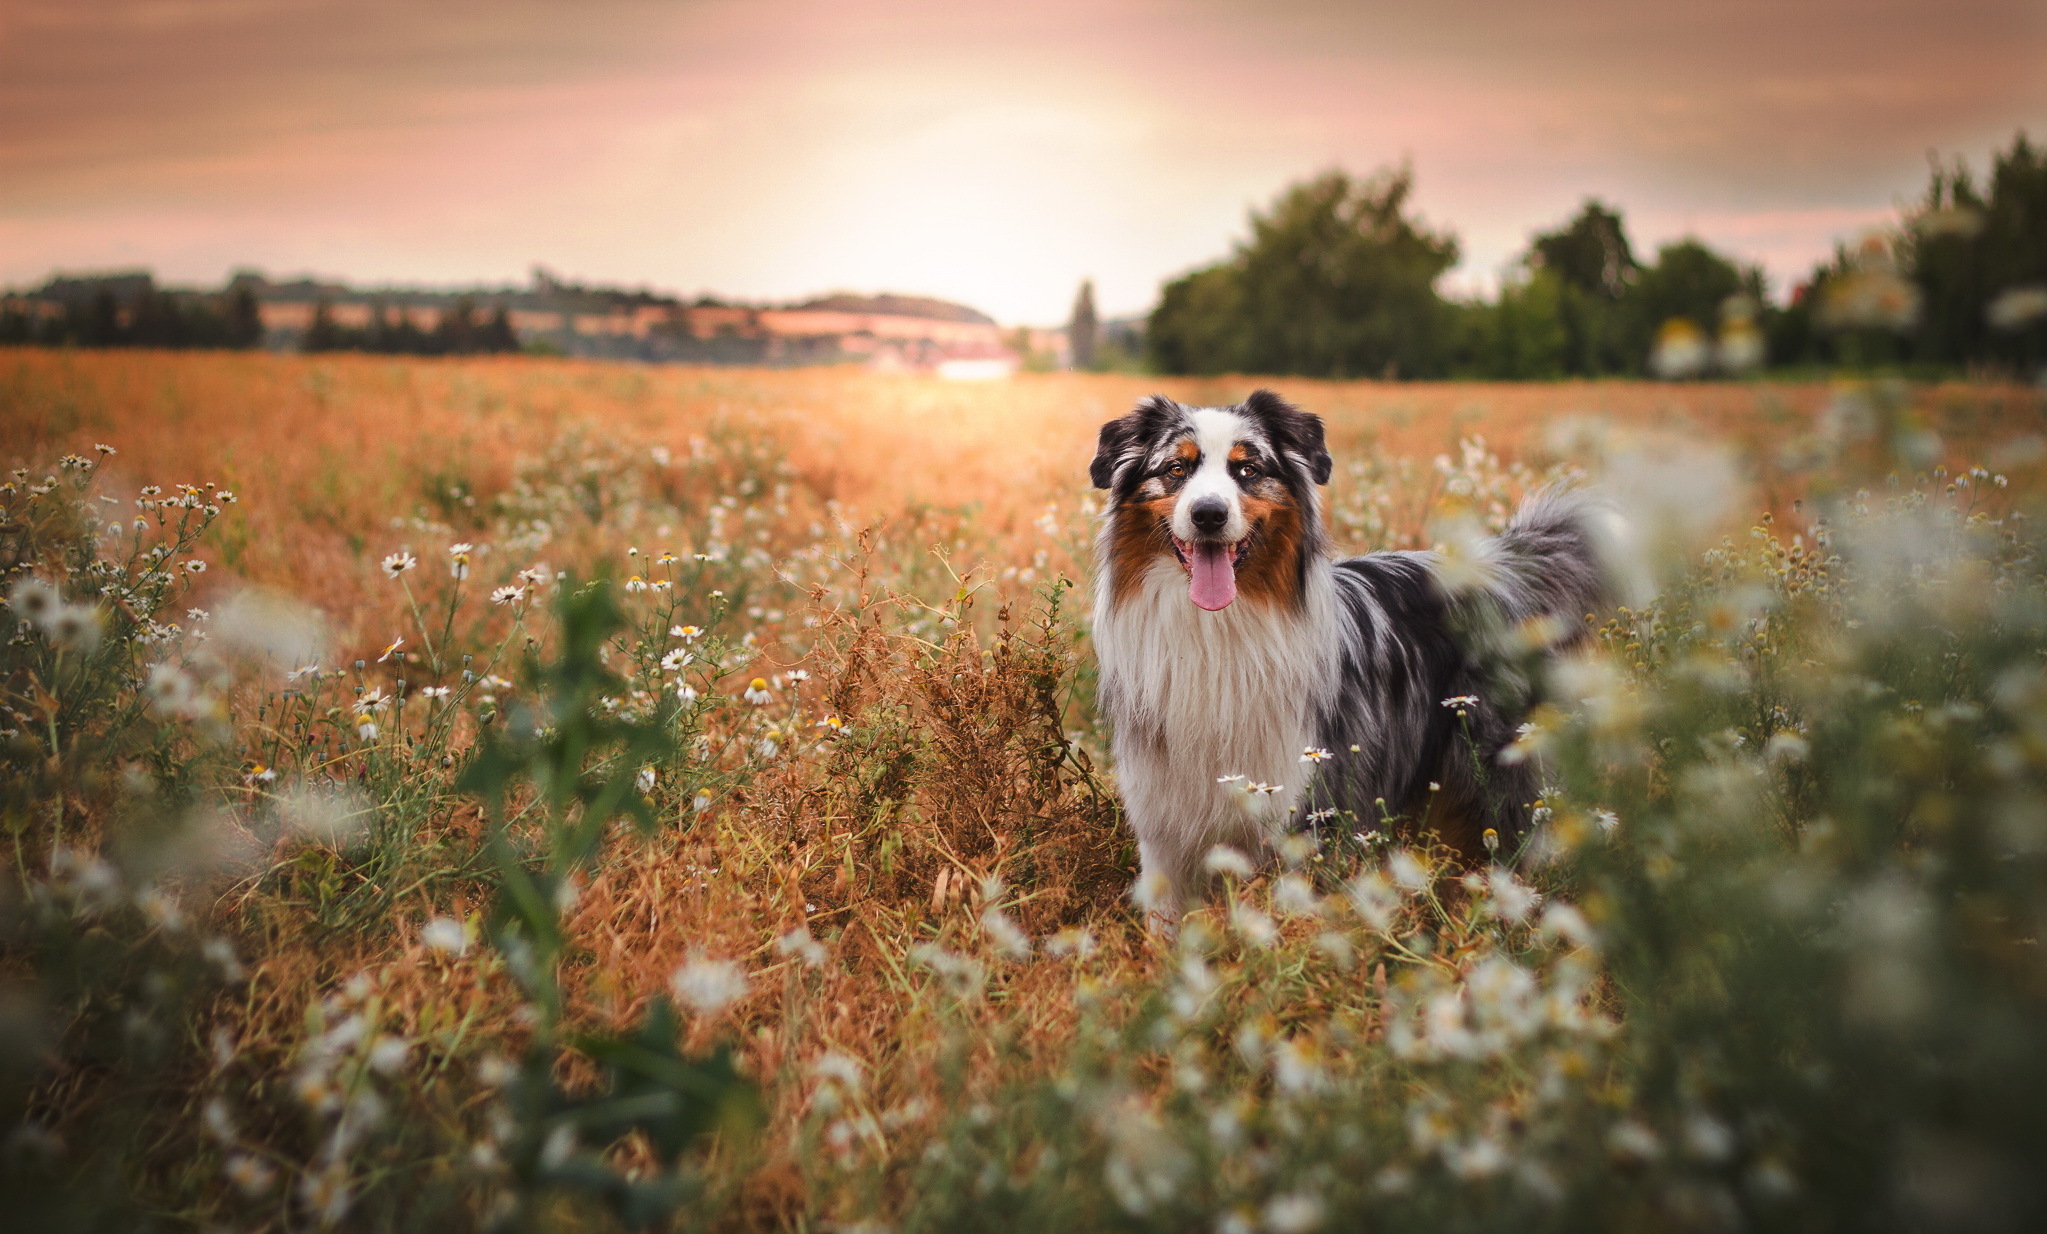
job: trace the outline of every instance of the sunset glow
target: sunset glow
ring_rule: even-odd
[[[1928,151],[1974,156],[2047,119],[2047,18],[2028,4],[1725,4],[1674,12],[1597,0],[1534,6],[1468,0],[1413,14],[1396,4],[1066,3],[983,9],[910,0],[434,5],[313,0],[13,0],[0,9],[0,283],[29,284],[53,271],[148,265],[165,279],[216,282],[234,265],[373,281],[522,283],[534,262],[577,278],[751,298],[792,298],[835,289],[908,291],[966,301],[1008,322],[1061,320],[1082,277],[1094,277],[1107,314],[1143,312],[1163,278],[1224,253],[1246,215],[1291,180],[1335,164],[1359,172],[1411,158],[1423,215],[1460,235],[1465,256],[1448,287],[1485,288],[1535,229],[1556,225],[1589,193],[1620,206],[1644,249],[1690,232],[1770,271],[1780,293],[1837,242],[1888,216],[1924,179]]]

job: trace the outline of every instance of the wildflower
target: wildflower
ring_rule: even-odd
[[[862,1065],[851,1056],[835,1051],[828,1051],[813,1059],[810,1070],[819,1083],[813,1100],[820,1109],[828,1112],[837,1109],[845,1098],[855,1096],[860,1092],[864,1078]]]
[[[1061,930],[1048,939],[1045,944],[1047,954],[1056,957],[1071,956],[1084,959],[1090,956],[1097,950],[1098,944],[1092,933],[1083,927],[1074,926]]]
[[[1330,750],[1314,747],[1307,747],[1301,755],[1299,761],[1305,763],[1318,764],[1334,757]]]
[[[1255,867],[1248,857],[1236,848],[1228,845],[1218,844],[1210,848],[1204,857],[1203,864],[1205,869],[1211,873],[1242,879],[1249,879],[1255,871]]]
[[[638,593],[646,591],[648,586],[647,582],[639,575],[634,575],[629,577],[624,586],[624,590],[630,593]]]
[[[997,907],[992,904],[983,911],[980,920],[983,929],[999,951],[1013,959],[1027,959],[1033,950],[1033,943],[1029,936],[1010,918]]]
[[[1500,841],[1498,831],[1494,828],[1488,827],[1484,830],[1482,838],[1483,844],[1490,855],[1496,855],[1499,849]]]
[[[382,558],[381,568],[388,578],[396,579],[403,573],[417,567],[418,561],[409,551],[402,550]]]
[[[352,1197],[343,1165],[335,1164],[318,1173],[309,1173],[302,1177],[298,1190],[301,1203],[310,1211],[321,1226],[337,1225],[351,1205]]]
[[[692,686],[685,682],[678,685],[677,690],[677,696],[685,706],[695,705],[700,696],[699,691]]]
[[[1521,922],[1541,902],[1542,896],[1504,870],[1494,869],[1487,878],[1494,911],[1502,918],[1511,922]]]
[[[1217,778],[1216,783],[1222,785],[1241,783],[1245,781],[1246,777],[1241,774],[1231,774],[1222,776]]]
[[[404,637],[400,636],[387,646],[377,658],[376,663],[384,663],[403,647],[405,641]]]
[[[811,675],[806,670],[796,669],[788,672],[784,677],[787,682],[793,684],[807,681]]]
[[[244,780],[246,784],[270,783],[275,781],[277,777],[275,769],[262,763],[258,762],[252,764],[250,770],[244,774]]]
[[[471,556],[475,548],[473,544],[466,542],[460,542],[449,546],[448,552],[450,561],[449,567],[451,576],[459,581],[468,578]]]
[[[450,696],[451,691],[449,687],[441,686],[429,686],[421,688],[419,692],[422,697],[430,701],[436,701],[445,699]]]
[[[1250,794],[1270,796],[1283,790],[1284,784],[1270,784],[1261,782],[1251,781],[1244,785],[1245,791]]]
[[[680,638],[688,642],[693,642],[700,638],[704,633],[702,629],[694,625],[679,625],[671,627],[669,632],[670,636]]]
[[[1477,706],[1480,701],[1479,696],[1469,695],[1459,695],[1442,700],[1441,706],[1454,710],[1459,718],[1465,717],[1469,709]]]
[[[693,811],[701,813],[707,809],[713,802],[711,795],[706,792],[699,792],[694,797],[691,802]]]
[[[420,935],[421,942],[433,951],[446,955],[459,956],[465,952],[468,944],[465,928],[462,923],[446,916],[433,918],[422,927]]]
[[[202,956],[214,965],[223,980],[231,984],[240,984],[245,975],[231,944],[224,939],[216,937],[208,940],[202,947]],[[221,1057],[223,1051],[216,1048],[216,1064],[223,1066],[232,1059],[231,1041],[225,1058]]]
[[[248,1199],[259,1199],[269,1191],[275,1180],[275,1169],[255,1156],[243,1153],[231,1155],[224,1165],[223,1171],[230,1183]]]
[[[1598,937],[1583,915],[1574,907],[1561,903],[1552,903],[1545,909],[1542,919],[1542,932],[1547,936],[1563,940],[1579,946],[1592,946]]]
[[[400,1038],[389,1036],[381,1036],[369,1051],[368,1060],[371,1069],[381,1075],[393,1076],[403,1069],[410,1047],[409,1043]]]
[[[815,727],[828,730],[825,736],[836,736],[843,730],[844,724],[840,717],[835,715],[828,715],[816,722]]]
[[[215,501],[222,505],[233,504],[236,500],[236,496],[232,491],[226,490],[217,490],[214,495]]]
[[[173,898],[158,888],[150,887],[142,890],[136,896],[136,904],[153,925],[168,932],[176,932],[183,928],[185,919],[181,909]]]
[[[1319,912],[1322,906],[1309,880],[1298,874],[1288,874],[1281,877],[1275,885],[1273,892],[1273,904],[1280,912],[1290,915],[1307,915]]]
[[[769,691],[767,680],[756,676],[750,683],[743,696],[748,703],[758,706],[770,702],[772,697]]]
[[[1248,943],[1261,948],[1271,946],[1278,935],[1277,928],[1269,916],[1246,905],[1233,905],[1230,916],[1231,927]]]
[[[1306,1094],[1326,1091],[1331,1083],[1321,1059],[1320,1052],[1312,1042],[1294,1037],[1281,1040],[1270,1052],[1269,1060],[1277,1086],[1283,1092]]]
[[[9,606],[23,619],[45,627],[55,616],[63,603],[55,588],[36,578],[25,578],[16,584],[9,593]]]
[[[636,787],[643,796],[651,793],[655,786],[657,778],[656,770],[652,766],[641,767],[636,776]]]
[[[746,995],[749,979],[738,965],[729,961],[707,959],[701,951],[693,952],[689,961],[677,968],[671,977],[670,988],[676,999],[705,1016],[715,1015]]]
[[[796,927],[780,936],[776,944],[778,953],[786,957],[799,958],[808,966],[816,967],[824,963],[827,957],[826,949],[812,935],[806,925],[799,923]]]
[[[972,990],[980,986],[983,976],[983,967],[977,962],[953,952],[935,943],[923,943],[910,949],[909,958],[921,965],[929,968],[962,991]]]
[[[1426,891],[1432,882],[1430,870],[1408,850],[1402,849],[1392,854],[1387,867],[1395,883],[1409,891]]]
[[[358,733],[360,740],[367,743],[376,741],[380,734],[379,726],[366,715],[360,713],[356,716]]]
[[[523,587],[506,585],[495,588],[490,595],[490,600],[492,604],[500,606],[517,602],[523,600],[526,594]]]
[[[113,447],[103,443],[96,443],[93,448],[99,453],[104,456],[111,456],[119,452]]]
[[[660,662],[660,668],[665,672],[672,673],[678,671],[691,660],[690,652],[678,648],[670,651],[664,655]]]
[[[75,651],[88,651],[97,646],[100,636],[100,615],[96,608],[78,605],[63,605],[47,624],[46,629],[51,644],[60,650]]]
[[[1607,1143],[1610,1152],[1620,1159],[1643,1163],[1655,1160],[1661,1153],[1661,1144],[1654,1132],[1636,1121],[1623,1121],[1613,1126],[1608,1132]]]

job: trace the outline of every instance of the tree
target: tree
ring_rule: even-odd
[[[1450,311],[1434,291],[1435,280],[1458,260],[1455,236],[1427,231],[1406,214],[1414,178],[1405,166],[1360,181],[1335,170],[1284,190],[1267,212],[1250,216],[1252,234],[1227,261],[1193,272],[1166,286],[1148,332],[1153,361],[1165,371],[1211,373],[1231,370],[1327,376],[1426,376],[1441,370],[1448,356],[1444,341]]]
[[[466,354],[477,350],[478,332],[473,301],[466,295],[457,298],[440,319],[432,335],[434,350],[442,354]]]
[[[1068,328],[1068,337],[1071,365],[1076,370],[1087,371],[1095,366],[1098,323],[1091,280],[1084,280],[1075,301]]]
[[[1564,337],[1563,367],[1566,372],[1587,376],[1632,370],[1641,358],[1628,352],[1619,305],[1641,270],[1627,238],[1621,214],[1593,197],[1587,199],[1576,216],[1561,229],[1536,236],[1525,260],[1532,269],[1548,272],[1556,281],[1558,318]]]
[[[1587,198],[1579,212],[1564,228],[1537,236],[1530,247],[1541,268],[1549,270],[1561,283],[1615,302],[1621,298],[1640,269],[1625,234],[1621,215],[1595,198]]]
[[[332,304],[323,297],[316,304],[312,320],[301,341],[301,351],[311,353],[338,350],[345,345],[343,332],[333,319]]]
[[[1923,311],[1916,353],[1923,359],[1947,365],[1984,364],[2025,372],[2047,362],[2047,266],[2047,151],[2035,148],[2022,132],[2009,150],[1995,155],[1987,193],[1979,189],[1965,163],[1946,169],[1936,164],[1924,202],[1912,215],[1901,246],[1900,263],[1921,291]]]
[[[1695,239],[1689,238],[1661,247],[1656,265],[1642,269],[1634,284],[1623,297],[1621,329],[1617,332],[1630,371],[1638,371],[1650,356],[1660,332],[1674,321],[1688,322],[1703,336],[1713,333],[1730,299],[1739,295],[1759,304],[1764,291],[1760,269],[1740,266]]]
[[[508,308],[499,304],[482,328],[479,335],[479,350],[491,353],[512,353],[521,350],[520,340],[510,321]]]
[[[234,287],[227,297],[226,345],[233,348],[251,348],[262,344],[264,333],[259,304],[252,290],[246,285]]]

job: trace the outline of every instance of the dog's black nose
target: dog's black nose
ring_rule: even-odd
[[[1203,533],[1211,534],[1221,531],[1228,520],[1229,510],[1226,503],[1217,498],[1205,498],[1196,502],[1189,510],[1190,518],[1196,530]]]

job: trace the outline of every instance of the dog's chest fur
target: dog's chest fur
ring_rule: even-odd
[[[1102,700],[1112,720],[1119,780],[1151,869],[1154,863],[1192,872],[1214,843],[1229,843],[1255,854],[1266,842],[1246,805],[1277,821],[1310,775],[1300,756],[1310,742],[1318,706],[1332,689],[1334,591],[1327,569],[1311,569],[1304,603],[1297,612],[1244,601],[1211,613],[1188,602],[1185,574],[1169,560],[1147,562],[1141,586],[1116,603],[1098,602],[1094,634],[1102,676]],[[1283,786],[1281,793],[1249,800],[1240,788],[1216,782],[1225,775]]]

